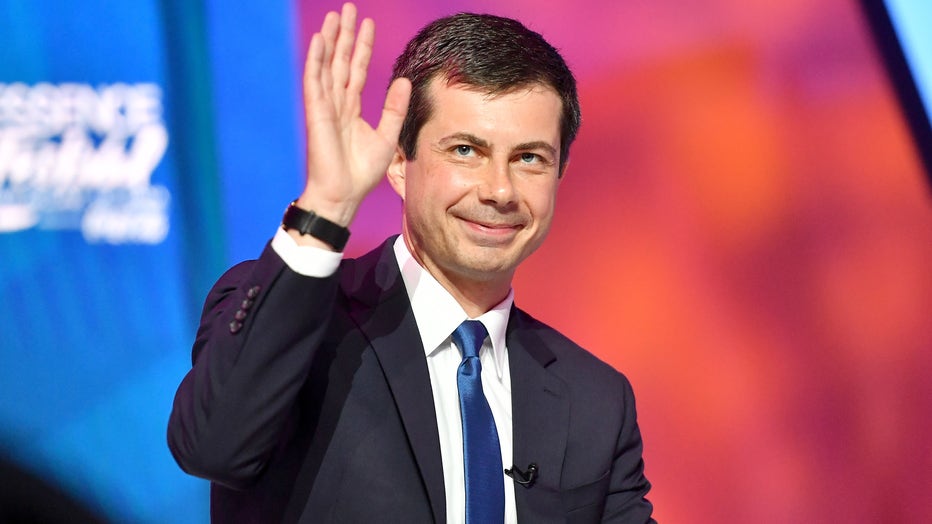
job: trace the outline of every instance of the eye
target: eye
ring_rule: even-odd
[[[459,145],[454,148],[455,153],[460,156],[470,156],[474,151],[472,146],[468,145]]]
[[[533,163],[542,161],[539,155],[533,153],[529,153],[525,152],[520,155],[521,162],[526,163]]]

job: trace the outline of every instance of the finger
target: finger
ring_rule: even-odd
[[[360,112],[359,98],[366,81],[368,66],[370,62],[373,50],[375,26],[373,20],[366,18],[361,24],[352,58],[349,78],[347,83],[348,103],[355,105],[347,107],[349,114],[356,114]]]
[[[332,78],[331,63],[333,58],[335,46],[340,26],[340,15],[332,11],[327,13],[321,27],[320,33],[322,37],[323,47],[323,52],[321,74],[321,83],[324,89],[330,90],[332,85]]]
[[[320,79],[323,65],[324,47],[322,36],[316,32],[312,37],[310,41],[306,58],[304,73],[304,89],[305,105],[307,109],[316,101],[320,100],[322,93],[322,88]]]
[[[411,91],[411,82],[406,78],[397,78],[389,87],[381,116],[376,132],[387,142],[393,144],[397,144],[398,138],[407,113]]]
[[[351,3],[346,3],[343,7],[340,19],[339,32],[335,45],[332,63],[333,88],[335,99],[336,107],[341,107],[344,93],[349,75],[349,66],[353,51],[354,42],[356,38],[355,30],[357,17],[356,7]]]

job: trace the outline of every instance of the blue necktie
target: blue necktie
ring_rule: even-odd
[[[478,354],[488,331],[480,321],[466,320],[453,332],[453,340],[462,353],[463,359],[458,369],[457,380],[462,420],[466,495],[466,524],[481,524],[504,523],[504,478],[499,439],[492,413],[483,391],[481,381],[481,365]]]

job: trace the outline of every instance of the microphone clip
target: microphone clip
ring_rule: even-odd
[[[535,482],[539,473],[538,467],[536,463],[531,463],[527,468],[526,472],[521,470],[515,464],[509,469],[505,469],[504,473],[513,479],[517,483],[526,488],[530,488]]]

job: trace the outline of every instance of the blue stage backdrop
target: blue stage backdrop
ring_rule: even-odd
[[[206,522],[208,484],[183,474],[174,463],[165,445],[165,426],[174,390],[190,364],[190,347],[205,291],[231,261],[254,257],[273,232],[249,216],[275,217],[300,186],[298,85],[290,3],[276,2],[233,7],[218,2],[139,0],[131,1],[1,0],[0,5],[0,309],[0,457],[70,493],[108,520],[123,522]]]

